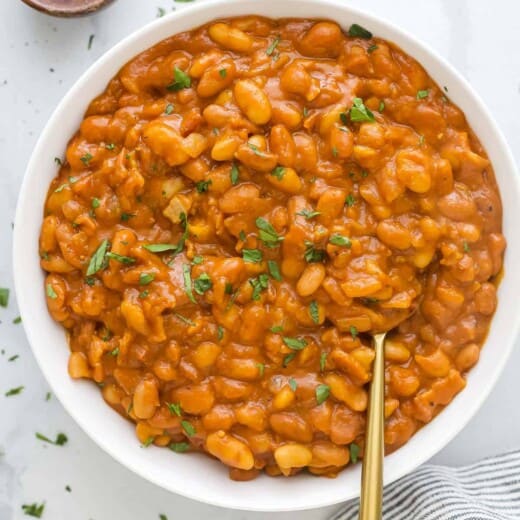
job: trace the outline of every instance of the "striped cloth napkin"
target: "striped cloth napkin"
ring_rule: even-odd
[[[423,466],[411,474],[386,487],[384,493],[383,520],[520,520],[520,450],[486,459],[471,465],[457,468],[429,465]],[[357,501],[351,501],[329,520],[357,520],[359,508]]]

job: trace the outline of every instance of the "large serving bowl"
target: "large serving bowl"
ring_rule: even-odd
[[[469,374],[467,386],[441,414],[421,430],[403,447],[385,459],[385,482],[389,483],[411,471],[443,448],[471,419],[495,384],[509,355],[520,325],[520,315],[517,311],[517,289],[520,285],[520,234],[513,229],[520,220],[520,187],[512,155],[488,111],[469,85],[449,64],[414,38],[387,22],[348,6],[343,0],[264,0],[257,2],[238,0],[209,0],[153,22],[122,41],[103,56],[83,75],[63,99],[45,128],[30,160],[19,198],[14,235],[14,265],[17,296],[25,328],[35,356],[55,394],[73,418],[96,443],[119,462],[144,478],[166,489],[197,500],[225,507],[250,510],[277,511],[313,508],[337,503],[359,495],[360,465],[345,470],[335,479],[319,478],[304,474],[291,478],[272,478],[264,476],[250,482],[240,483],[229,480],[224,466],[202,454],[180,455],[152,447],[144,451],[136,440],[133,425],[123,419],[106,405],[93,382],[71,380],[67,372],[68,347],[63,328],[53,321],[47,310],[43,285],[44,275],[39,264],[38,241],[45,198],[49,184],[57,172],[54,157],[62,156],[68,141],[78,127],[89,102],[104,89],[108,82],[129,59],[168,36],[191,29],[217,18],[254,14],[272,17],[293,17],[330,18],[347,29],[352,23],[361,24],[378,36],[390,40],[419,61],[438,84],[449,87],[449,96],[465,113],[471,126],[479,137],[494,166],[504,205],[504,232],[509,242],[505,259],[505,278],[499,289],[497,311],[479,363]]]

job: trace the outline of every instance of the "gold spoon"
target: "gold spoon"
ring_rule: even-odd
[[[359,520],[381,520],[382,516],[383,476],[384,445],[384,413],[385,365],[384,346],[385,338],[388,332],[413,315],[420,305],[417,301],[412,308],[405,316],[401,314],[397,316],[397,320],[384,332],[373,334],[373,343],[375,354],[372,381],[370,387],[364,454],[362,464],[362,477],[359,516]]]

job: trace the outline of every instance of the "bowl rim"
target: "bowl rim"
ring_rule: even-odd
[[[33,271],[36,267],[25,256],[35,246],[27,241],[26,226],[30,229],[36,217],[38,229],[42,220],[42,211],[31,216],[36,211],[31,200],[32,184],[42,169],[40,160],[48,143],[53,141],[53,130],[59,125],[62,116],[71,117],[73,100],[97,73],[111,78],[129,58],[165,38],[156,34],[171,27],[168,33],[172,35],[189,29],[176,29],[177,24],[194,28],[207,22],[187,22],[193,18],[210,21],[219,18],[257,14],[274,18],[292,17],[333,18],[337,14],[369,27],[377,35],[382,32],[392,35],[382,37],[395,43],[424,66],[430,76],[438,83],[437,76],[444,75],[451,81],[457,106],[461,106],[467,95],[467,103],[475,107],[490,140],[498,150],[489,150],[481,135],[476,131],[496,168],[497,157],[503,166],[512,198],[520,199],[520,182],[512,153],[488,109],[463,76],[447,61],[417,38],[393,24],[361,9],[347,5],[341,0],[264,0],[260,3],[247,3],[242,0],[207,0],[188,6],[149,23],[129,35],[105,53],[82,74],[59,103],[41,134],[28,163],[18,198],[13,239],[13,258],[15,289],[26,335],[38,364],[54,393],[67,412],[92,440],[118,462],[143,478],[165,489],[198,501],[226,508],[256,511],[292,511],[317,508],[336,504],[359,495],[359,467],[341,473],[336,481],[357,482],[351,488],[343,490],[331,480],[325,485],[318,482],[329,480],[311,478],[320,492],[313,493],[301,483],[308,477],[295,477],[277,482],[276,487],[271,487],[272,497],[257,495],[262,499],[253,501],[248,493],[240,493],[242,483],[224,486],[226,492],[206,490],[207,495],[202,495],[195,484],[191,486],[179,482],[171,483],[138,461],[139,456],[127,447],[120,447],[98,434],[80,407],[73,407],[75,397],[64,392],[63,387],[68,387],[72,393],[83,385],[75,381],[74,386],[54,378],[46,341],[52,337],[51,330],[56,326],[50,318],[36,315],[33,308],[46,299],[39,289],[40,300],[34,293],[34,288],[26,279],[23,265],[29,265]],[[468,376],[468,385],[482,373],[486,376],[487,386],[473,390],[472,399],[459,397],[470,390],[467,387],[442,413],[416,433],[406,445],[386,458],[385,485],[407,474],[434,455],[456,436],[476,413],[496,383],[512,350],[520,329],[520,315],[501,319],[508,325],[506,339],[502,341],[501,351],[497,352],[487,372],[478,363]],[[490,334],[498,344],[497,313],[506,314],[505,304],[499,297],[499,307],[492,322]],[[278,494],[277,488],[298,490],[297,503]],[[520,246],[515,245],[512,252],[509,244],[506,259],[513,257],[520,259]],[[42,335],[32,320],[48,329]],[[520,285],[520,276],[508,271],[506,277],[514,277]],[[134,47],[138,49],[125,59],[125,51]],[[476,126],[464,109],[472,130]],[[503,201],[505,186],[498,183]],[[520,213],[520,209],[511,204],[510,211]],[[288,12],[283,16],[272,14],[280,10]],[[418,452],[414,450],[422,445],[429,447]],[[316,15],[301,14],[309,11],[315,11]],[[508,214],[504,211],[503,225]],[[320,10],[329,16],[319,15]],[[460,402],[457,413],[455,404]],[[108,409],[103,400],[99,402]],[[432,67],[438,71],[433,75]],[[97,94],[91,93],[90,100]],[[228,493],[227,488],[236,491]]]

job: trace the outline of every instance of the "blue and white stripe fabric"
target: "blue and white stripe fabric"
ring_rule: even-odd
[[[468,466],[457,468],[429,465],[423,466],[413,473],[386,487],[384,493],[383,520],[520,520],[520,450],[483,460]],[[330,520],[358,520],[358,501],[350,501]]]

